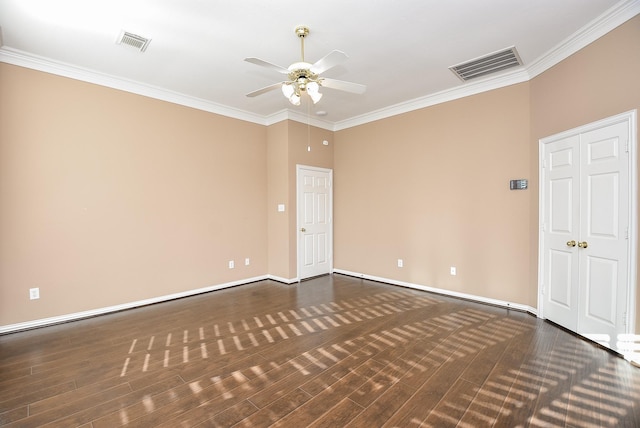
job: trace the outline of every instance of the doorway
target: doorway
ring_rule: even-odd
[[[297,255],[298,279],[300,280],[331,273],[333,262],[333,238],[332,215],[333,194],[332,187],[332,170],[323,168],[297,165]]]
[[[540,196],[539,315],[568,329],[617,351],[621,335],[633,333],[635,320],[636,246],[636,112],[632,111],[540,140]]]

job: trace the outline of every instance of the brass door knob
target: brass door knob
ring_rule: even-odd
[[[585,241],[578,243],[578,247],[582,248],[586,248],[588,247],[588,243]]]
[[[301,228],[300,231],[302,232],[306,232],[306,229],[305,228]]]
[[[570,247],[574,247],[576,246],[576,242],[575,240],[571,240],[566,243],[566,245]]]

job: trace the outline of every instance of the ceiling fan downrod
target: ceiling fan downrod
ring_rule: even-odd
[[[304,57],[304,39],[309,33],[309,28],[305,26],[299,26],[295,28],[295,30],[296,35],[300,38],[301,42],[301,62],[305,62]]]

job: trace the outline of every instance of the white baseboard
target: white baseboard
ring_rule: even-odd
[[[284,278],[272,275],[264,275],[255,277],[182,292],[128,303],[58,316],[8,325],[0,326],[0,335],[77,320],[139,307],[163,302],[213,291],[267,279],[286,284],[292,284],[298,282],[298,278]],[[333,269],[334,273],[386,283],[464,299],[526,312],[537,316],[537,310],[530,306],[463,293],[385,278],[339,269]]]
[[[286,284],[292,284],[298,282],[298,278],[291,278],[289,279],[273,275],[267,275],[267,278],[271,280],[272,280]]]
[[[338,269],[334,269],[333,272],[344,275],[386,283],[439,294],[474,301],[480,303],[507,308],[530,313],[537,317],[537,309],[530,306],[506,301],[500,300],[443,289],[386,278]]]
[[[72,321],[120,311],[163,302],[213,291],[245,284],[262,280],[268,279],[268,275],[265,275],[256,277],[225,283],[202,288],[133,302],[69,314],[8,325],[0,326],[0,334],[4,334],[46,326]]]

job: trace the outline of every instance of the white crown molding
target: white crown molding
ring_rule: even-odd
[[[288,111],[288,119],[294,121],[324,129],[331,131],[335,131],[335,126],[333,123],[310,116],[304,114],[296,111]]]
[[[334,131],[334,124],[330,122],[326,121],[294,111],[284,109],[280,111],[265,117],[265,125],[269,126],[286,120],[294,121],[331,131]]]
[[[337,122],[334,127],[334,131],[338,131],[382,119],[406,113],[450,101],[466,97],[488,91],[524,82],[529,80],[529,76],[525,69],[520,68],[516,70],[498,76],[468,83],[456,88],[446,90],[381,109],[348,119],[343,121]]]
[[[272,114],[265,117],[265,125],[268,126],[278,123],[282,121],[290,119],[289,118],[289,111],[285,109]]]
[[[527,81],[547,70],[640,13],[640,0],[623,0],[618,3],[594,20],[538,58],[525,68],[475,82],[469,83],[463,86],[429,95],[371,112],[336,123],[334,131],[341,130],[397,115],[491,90]]]
[[[233,108],[199,98],[186,95],[156,87],[55,61],[6,47],[0,46],[0,61],[11,64],[100,85],[201,110],[245,121],[268,126],[286,120],[292,120],[332,131],[337,131],[442,103],[527,81],[542,73],[640,13],[640,0],[622,0],[597,18],[532,62],[527,67],[482,80],[468,83],[462,86],[421,97],[334,123],[306,116],[297,112],[285,109],[270,115],[264,116]]]
[[[532,79],[572,55],[640,13],[640,2],[637,0],[623,0],[609,9],[603,14],[586,25],[543,55],[536,59],[527,68]]]
[[[301,113],[284,109],[268,116],[264,116],[233,108],[176,92],[130,80],[124,79],[87,69],[70,65],[34,55],[4,46],[0,46],[0,62],[6,63],[94,84],[128,92],[164,101],[245,121],[267,126],[286,120],[291,120],[333,131],[335,124],[312,117],[309,117]]]
[[[69,78],[132,93],[139,95],[205,111],[249,122],[266,125],[266,120],[263,116],[211,102],[206,100],[134,81],[117,77],[38,56],[7,47],[0,46],[0,62],[2,62]]]

